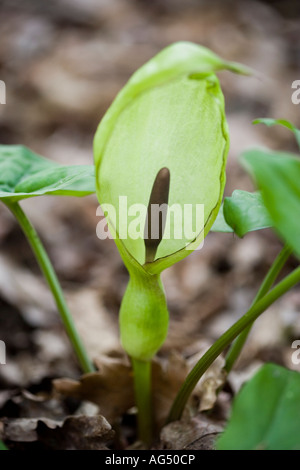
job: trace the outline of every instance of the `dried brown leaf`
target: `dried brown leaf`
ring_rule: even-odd
[[[114,436],[111,426],[103,416],[94,416],[92,417],[80,415],[82,416],[69,416],[63,421],[59,421],[42,418],[25,418],[11,419],[5,418],[1,420],[2,426],[1,438],[6,441],[10,441],[16,443],[33,442],[38,441],[48,449],[65,450],[97,450],[106,449],[106,443],[112,440]]]
[[[161,432],[159,448],[176,450],[185,449],[210,450],[214,448],[214,443],[217,436],[223,429],[221,425],[215,423],[204,416],[198,415],[198,416],[188,421],[177,421],[169,424],[163,428]]]
[[[217,392],[220,387],[225,383],[226,378],[226,374],[224,370],[225,361],[223,357],[219,356],[208,369],[201,378],[198,383],[194,390],[193,395],[194,399],[198,400],[199,404],[198,409],[199,412],[209,410],[213,408],[216,402],[217,398]],[[209,347],[208,342],[205,347],[203,343],[203,345],[199,352],[194,355],[188,359],[189,370],[191,370]]]
[[[16,442],[33,442],[38,440],[37,430],[38,422],[42,420],[45,425],[49,428],[54,429],[59,425],[60,422],[45,418],[19,418],[13,419],[3,418],[2,421],[3,424],[2,437],[3,440],[8,440]]]
[[[91,417],[81,415],[83,416],[70,416],[65,419],[62,426],[54,429],[49,428],[43,421],[38,423],[37,431],[39,440],[46,444],[50,443],[55,449],[68,450],[102,450],[107,449],[106,443],[112,440],[114,436],[114,432],[110,425],[104,417],[100,415]]]
[[[132,373],[130,363],[126,357],[116,358],[103,357],[96,362],[99,372],[86,374],[78,381],[67,379],[56,379],[53,383],[56,391],[66,396],[71,396],[79,399],[91,401],[99,406],[102,414],[112,423],[134,405],[133,384]]]
[[[133,377],[130,363],[126,356],[114,357],[116,358],[103,357],[97,361],[98,372],[83,375],[79,381],[66,378],[54,380],[54,388],[58,393],[80,399],[90,401],[98,405],[102,414],[112,423],[135,405],[133,386]],[[153,362],[153,403],[156,414],[155,418],[157,426],[162,426],[166,418],[172,403],[187,375],[202,353],[198,353],[187,360],[182,355],[174,353],[167,358],[155,358]],[[213,407],[217,399],[216,390],[223,384],[224,376],[222,370],[225,361],[220,357],[204,375],[195,389],[190,401],[187,413],[191,415],[196,414],[199,410],[207,410]]]

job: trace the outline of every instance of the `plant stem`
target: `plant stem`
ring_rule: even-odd
[[[274,261],[263,281],[251,305],[251,307],[263,297],[270,289],[274,283],[285,263],[293,251],[286,244],[283,248]],[[249,324],[236,339],[232,345],[226,356],[224,370],[228,373],[232,370],[233,366],[237,360],[245,343],[247,339],[253,324]]]
[[[52,293],[65,328],[84,373],[94,372],[94,368],[90,360],[82,343],[73,321],[72,317],[68,308],[59,282],[51,262],[37,233],[29,220],[18,203],[8,203],[7,206],[17,219],[22,229],[30,244],[40,267]]]
[[[142,361],[132,358],[133,371],[134,375],[134,380],[135,398],[138,411],[138,425],[139,439],[149,447],[153,439],[152,433],[153,428],[152,417],[151,372],[152,368],[151,365],[151,361]]]
[[[174,401],[168,417],[167,422],[171,422],[180,419],[181,416],[188,399],[197,383],[208,368],[214,361],[224,350],[245,328],[251,324],[273,303],[295,285],[300,282],[300,266],[280,282],[267,294],[250,308],[246,314],[235,323],[211,346],[194,367],[185,380]]]

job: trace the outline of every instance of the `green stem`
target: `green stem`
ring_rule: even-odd
[[[159,275],[150,275],[142,268],[129,266],[129,272],[130,276],[128,285],[122,300],[119,319],[120,323],[120,334],[122,346],[132,360],[134,375],[134,385],[138,414],[139,436],[141,441],[150,446],[152,439],[152,427],[151,418],[152,414],[151,397],[151,361],[153,357],[160,348],[166,337],[168,329],[168,322],[169,316],[163,287]]]
[[[152,417],[152,405],[151,382],[151,361],[142,361],[132,358],[132,361],[134,377],[135,399],[138,410],[138,427],[139,439],[149,447],[153,439],[152,433],[153,428]]]
[[[79,336],[68,308],[59,282],[50,260],[37,233],[27,217],[18,203],[9,203],[7,206],[17,219],[21,227],[29,242],[54,298],[63,323],[83,371],[86,373],[94,371],[94,368],[88,356]]]
[[[171,422],[180,419],[181,416],[188,399],[199,380],[213,362],[224,350],[245,328],[251,324],[273,303],[295,285],[300,282],[300,266],[280,282],[267,294],[253,306],[215,342],[201,358],[188,375],[177,395],[170,411],[167,422]]]
[[[283,248],[274,261],[263,281],[251,305],[251,307],[263,297],[270,289],[274,283],[285,263],[289,257],[292,253],[292,250],[286,244]],[[247,339],[253,324],[248,325],[237,338],[232,345],[226,356],[224,370],[228,373],[232,370],[233,366],[238,358],[245,343]]]

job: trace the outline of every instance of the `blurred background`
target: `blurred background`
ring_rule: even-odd
[[[117,93],[135,70],[164,47],[175,41],[188,40],[207,46],[222,57],[241,62],[257,71],[256,77],[241,77],[225,72],[219,74],[225,97],[231,140],[227,171],[226,196],[235,189],[253,190],[251,181],[239,164],[239,154],[249,147],[260,146],[297,151],[292,134],[285,129],[251,125],[252,120],[259,117],[285,118],[300,126],[300,106],[291,103],[292,82],[300,78],[300,6],[299,1],[201,0],[61,0],[46,2],[35,0],[0,0],[0,79],[6,83],[6,105],[0,105],[0,144],[24,144],[38,153],[63,164],[93,164],[92,139],[99,121]],[[160,354],[165,355],[174,350],[187,357],[198,351],[203,343],[215,339],[247,310],[262,279],[280,248],[280,243],[270,229],[246,235],[242,240],[232,235],[209,233],[202,249],[166,271],[163,275],[171,317],[169,337]],[[112,240],[101,241],[96,238],[96,196],[81,199],[45,197],[29,200],[22,204],[45,244],[61,281],[74,317],[90,353],[95,358],[120,350],[118,336],[118,310],[128,277]],[[0,206],[0,338],[7,344],[7,364],[0,368],[1,391],[16,387],[31,387],[49,383],[51,378],[61,376],[78,377],[79,371],[50,295],[24,236],[7,210]],[[291,342],[300,338],[300,291],[295,289],[278,302],[257,322],[237,369],[246,374],[263,361],[272,360],[291,368]],[[287,270],[297,264],[291,258]],[[2,392],[0,404],[6,403]]]

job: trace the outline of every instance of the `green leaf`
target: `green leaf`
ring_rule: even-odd
[[[296,155],[280,152],[272,152],[259,149],[247,151],[243,154],[242,161],[252,175],[261,191],[264,203],[269,213],[274,226],[281,237],[293,250],[300,258],[300,160]]]
[[[231,418],[225,431],[217,442],[217,450],[300,450],[300,373],[272,364],[266,364],[256,374],[241,390],[234,401]]]
[[[127,266],[136,262],[150,273],[157,273],[188,255],[190,251],[196,248],[210,229],[217,215],[221,202],[225,181],[225,166],[229,143],[228,131],[225,116],[223,95],[215,71],[226,69],[239,73],[248,73],[247,69],[237,64],[224,61],[206,48],[187,42],[180,42],[167,47],[137,71],[121,91],[102,120],[95,135],[94,147],[97,193],[100,205],[110,204],[118,215],[120,210],[119,196],[126,196],[128,207],[140,204],[147,209],[155,178],[161,169],[167,167],[170,172],[169,208],[176,204],[183,209],[185,204],[204,204],[204,221],[198,222],[193,237],[185,236],[184,218],[175,217],[168,211],[166,224],[170,226],[170,238],[163,237],[158,247],[155,260],[145,265],[145,247],[143,235],[134,239],[129,232],[131,218],[117,218],[114,224],[108,210],[108,219],[111,231],[115,234],[118,247]],[[145,227],[146,213],[141,216],[141,228]],[[173,234],[181,232],[183,236],[177,237]],[[120,233],[127,235],[119,239]]]
[[[226,197],[224,201],[224,217],[227,223],[239,237],[243,237],[247,233],[253,231],[271,227],[272,223],[271,219],[264,205],[261,194],[258,192],[253,193],[241,190],[235,190],[230,197]]]
[[[294,134],[299,147],[300,149],[300,130],[295,127],[291,122],[286,120],[280,119],[263,118],[259,118],[255,120],[254,119],[253,124],[257,124],[262,123],[268,126],[269,127],[276,125],[280,125],[291,130]]]
[[[234,232],[233,228],[229,226],[225,219],[224,214],[224,202],[221,206],[215,221],[211,229],[211,231],[217,232],[228,233],[232,233]]]
[[[243,237],[247,233],[253,231],[271,227],[273,224],[267,210],[264,205],[261,194],[258,191],[253,193],[241,190],[235,190],[230,197],[226,197],[213,226],[211,230],[217,232],[222,232],[226,233],[235,232],[239,237]]]
[[[83,196],[95,192],[94,169],[93,165],[86,165],[62,166],[40,156],[23,146],[0,145],[0,199],[6,203],[18,201],[23,199],[46,194],[52,195]]]

